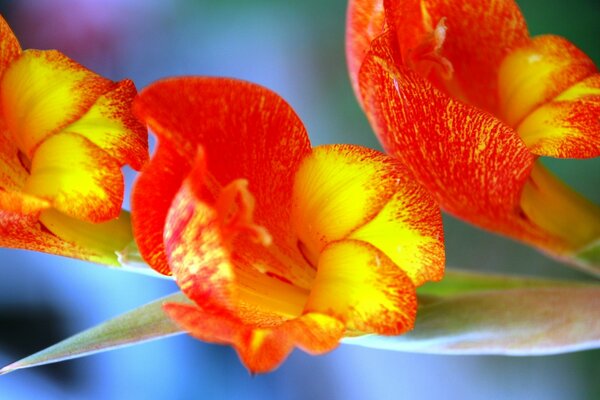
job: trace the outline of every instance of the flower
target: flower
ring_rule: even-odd
[[[476,225],[529,243],[551,254],[597,274],[600,266],[600,208],[572,191],[542,166],[537,157],[588,158],[600,155],[600,77],[594,64],[585,54],[564,38],[548,35],[531,38],[519,9],[513,1],[506,0],[493,2],[440,0],[411,1],[351,0],[349,5],[347,31],[347,52],[350,75],[357,96],[386,152],[401,160],[446,211]]]
[[[57,51],[22,50],[6,21],[0,18],[0,246],[40,251],[84,259],[107,264],[117,264],[116,252],[133,240],[128,213],[121,211],[124,188],[121,166],[128,164],[135,169],[140,169],[147,159],[147,131],[130,113],[131,102],[136,93],[133,83],[127,80],[116,83],[95,74]]]
[[[413,328],[417,304],[415,288],[428,280],[442,279],[444,259],[442,223],[439,209],[424,189],[407,178],[404,168],[394,159],[376,151],[352,145],[331,145],[311,148],[304,126],[287,103],[268,89],[249,83],[231,79],[190,77],[158,81],[141,92],[134,104],[134,112],[157,135],[159,142],[155,155],[137,180],[132,197],[132,217],[135,237],[143,258],[157,271],[173,276],[191,304],[167,303],[164,307],[169,316],[191,334],[204,341],[232,344],[251,372],[266,372],[278,366],[295,346],[315,355],[334,349],[342,336],[369,333],[396,335]]]

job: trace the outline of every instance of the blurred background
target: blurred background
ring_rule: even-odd
[[[292,105],[306,125],[313,143],[347,142],[379,147],[355,100],[348,81],[344,55],[345,0],[278,1],[204,0],[1,0],[0,9],[25,48],[57,49],[97,72],[114,80],[133,78],[139,89],[162,77],[177,75],[207,75],[236,77],[257,82],[278,92]],[[203,343],[183,335],[67,362],[0,376],[0,399],[329,399],[459,398],[464,399],[600,399],[600,351],[532,358],[422,355],[380,351],[345,345],[327,355],[313,358],[297,350],[275,373],[250,377],[231,348]],[[0,249],[0,364],[4,365],[114,316],[177,290],[172,282],[110,270],[69,259],[24,251]],[[448,264],[455,267],[586,280],[584,276],[554,262],[528,248],[445,217]],[[552,33],[566,36],[600,64],[600,3],[596,0],[523,0],[519,2],[533,34]],[[549,167],[591,199],[600,204],[600,159],[581,161],[548,161]],[[127,171],[129,183],[135,176]]]

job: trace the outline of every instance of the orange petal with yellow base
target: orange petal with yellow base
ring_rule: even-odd
[[[128,213],[121,211],[124,187],[120,167],[127,164],[138,170],[147,159],[147,131],[130,114],[130,104],[137,91],[130,80],[114,83],[90,71],[56,51],[27,50],[23,52],[6,21],[0,17],[0,208],[0,228],[3,233],[0,246],[22,248],[80,258],[111,265],[118,265],[116,251],[123,249],[132,239]]]
[[[329,244],[320,255],[316,277],[304,311],[327,314],[343,322],[348,329],[363,332],[397,335],[412,329],[417,311],[417,301],[415,287],[413,283],[400,266],[396,265],[382,252],[368,243],[355,240],[343,240]]]
[[[455,97],[460,98],[489,111],[494,112],[498,106],[498,71],[502,60],[513,49],[527,44],[530,40],[525,21],[516,3],[512,0],[502,0],[491,2],[476,0],[410,0],[402,1],[384,0],[387,21],[397,36],[400,53],[404,64],[417,64],[432,57],[447,60],[452,67],[453,79],[447,80],[447,67],[431,69],[431,75],[426,76],[434,82],[439,89],[444,89]],[[430,41],[434,34],[442,35],[437,44]],[[445,26],[444,32],[436,32],[436,27],[440,27],[441,22]],[[431,42],[430,52],[425,51],[428,42]]]
[[[303,161],[295,179],[292,219],[292,226],[305,247],[305,256],[312,256],[315,265],[319,254],[329,243],[348,238],[360,240],[371,244],[382,251],[410,276],[416,286],[428,280],[439,280],[443,275],[444,256],[443,239],[443,230],[439,208],[426,190],[411,178],[409,170],[398,161],[377,151],[350,145],[329,145],[316,147]]]
[[[167,199],[172,199],[190,170],[200,144],[204,150],[208,169],[214,180],[214,185],[222,187],[237,179],[247,179],[256,198],[256,220],[278,238],[287,237],[291,195],[294,174],[300,161],[311,149],[304,126],[288,104],[273,92],[252,84],[231,79],[201,78],[179,78],[158,82],[141,92],[134,105],[134,111],[141,120],[146,122],[159,139],[158,151],[136,184],[132,199],[134,209],[133,222],[141,254],[159,272],[168,273],[169,269],[161,237],[151,232],[163,232],[166,215],[170,204]]]
[[[514,127],[538,107],[548,102],[572,86],[597,72],[594,62],[584,53],[567,40],[561,37],[552,35],[544,35],[533,38],[527,45],[514,50],[502,61],[498,75],[500,103],[499,117],[506,123]]]
[[[447,211],[479,226],[551,248],[562,248],[561,241],[528,221],[520,212],[521,191],[529,176],[534,163],[534,157],[512,129],[486,113],[455,100],[434,88],[429,82],[411,70],[396,63],[397,53],[393,42],[395,38],[386,33],[375,41],[361,69],[360,80],[362,95],[368,117],[386,151],[404,163]]]

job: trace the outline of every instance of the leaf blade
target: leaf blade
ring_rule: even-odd
[[[154,301],[79,333],[43,350],[13,363],[0,369],[0,375],[20,369],[38,366],[85,356],[96,353],[177,334],[183,331],[165,315],[162,309],[162,304],[166,302],[188,302],[187,298],[179,292]]]
[[[386,337],[373,335],[347,339],[345,343],[380,349],[437,354],[519,355],[523,356],[546,355],[600,348],[600,285],[571,287],[541,287],[475,292],[464,295],[445,298],[425,305],[418,312],[416,325],[414,330],[402,336]]]

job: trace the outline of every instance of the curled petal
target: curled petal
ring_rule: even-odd
[[[444,88],[454,95],[467,100],[471,103],[492,112],[497,109],[498,71],[501,61],[511,50],[526,44],[530,41],[525,21],[514,0],[503,0],[491,2],[476,0],[459,1],[451,0],[416,0],[400,1],[384,0],[386,16],[389,25],[396,33],[401,54],[405,63],[409,61],[417,49],[434,33],[434,28],[443,20],[447,29],[440,55],[451,63],[455,77],[449,81],[444,78],[445,69],[433,69],[433,74],[430,78],[437,83],[438,88]]]
[[[24,188],[24,192],[37,197],[49,201],[54,208],[72,217],[91,222],[101,222],[116,218],[119,214],[121,207],[124,186],[122,174],[119,165],[110,156],[91,142],[76,134],[62,133],[53,136],[43,142],[38,148],[32,161],[30,175]]]
[[[225,313],[208,313],[195,306],[176,303],[168,303],[163,306],[170,317],[194,336],[205,341],[233,345],[247,368],[254,373],[268,372],[280,365],[293,349],[296,346],[312,354],[320,354],[334,349],[338,344],[344,332],[344,326],[340,321],[326,315],[315,313],[310,313],[274,326],[266,327],[250,326]]]
[[[222,187],[237,179],[247,179],[256,200],[256,221],[267,228],[275,239],[290,242],[288,225],[293,177],[300,161],[311,149],[304,126],[288,104],[274,93],[260,86],[230,79],[210,78],[178,78],[156,83],[142,91],[134,105],[134,110],[139,118],[148,124],[159,139],[159,148],[154,158],[139,179],[133,192],[134,230],[140,242],[140,250],[145,259],[158,271],[168,272],[162,237],[147,232],[162,232],[170,203],[167,199],[172,199],[190,170],[199,144],[205,150],[207,165],[215,187]]]
[[[430,83],[410,70],[394,63],[393,45],[389,42],[392,38],[386,33],[375,42],[361,69],[360,78],[362,94],[367,114],[386,151],[399,159],[412,170],[417,180],[429,190],[443,208],[459,217],[485,228],[537,243],[546,243],[549,247],[561,245],[556,240],[520,215],[520,201],[521,191],[528,178],[535,159],[515,132],[489,114],[455,100],[435,89]]]
[[[202,161],[198,159],[194,169],[174,199],[167,218],[164,238],[169,265],[173,274],[182,290],[189,298],[207,309],[217,308],[228,312],[246,322],[251,324],[260,321],[280,321],[282,317],[294,317],[300,314],[306,298],[306,291],[296,286],[291,281],[281,278],[289,276],[285,272],[281,275],[259,272],[271,270],[278,261],[271,256],[267,248],[263,244],[252,243],[254,231],[245,228],[253,224],[249,221],[236,229],[224,222],[223,209],[218,208],[212,194],[201,189],[207,177],[207,172],[203,167]]]
[[[328,314],[344,322],[349,329],[364,332],[376,332],[382,334],[397,335],[412,329],[416,315],[417,301],[415,287],[410,278],[382,252],[367,243],[353,240],[346,240],[333,243],[324,249],[319,260],[318,270],[314,285],[306,305],[306,311]]]
[[[30,159],[41,142],[52,134],[56,133],[82,116],[94,104],[98,97],[113,89],[115,84],[78,64],[57,51],[26,50],[20,57],[9,66],[2,78],[0,92],[3,114],[6,126],[21,151]]]
[[[234,275],[229,252],[223,237],[218,213],[212,204],[205,199],[197,198],[186,183],[175,197],[167,217],[164,240],[171,270],[183,292],[192,300],[205,307],[218,306],[224,308],[230,308]]]
[[[366,241],[383,251],[419,285],[429,279],[440,279],[443,274],[444,257],[442,224],[439,209],[424,188],[414,182],[409,171],[396,160],[379,152],[358,146],[346,145],[318,146],[302,163],[297,175],[294,190],[293,226],[301,241],[305,255],[316,266],[318,255],[327,244],[348,237]]]
[[[537,155],[564,158],[591,158],[600,156],[600,74],[595,74],[570,87],[559,95],[530,114],[519,125],[517,130],[532,152]]]
[[[592,60],[584,53],[567,40],[561,37],[550,35],[543,35],[532,39],[529,44],[513,51],[505,58],[500,67],[499,76],[499,87],[500,105],[499,114],[506,123],[512,126],[516,126],[529,114],[541,105],[550,101],[573,85],[594,74],[597,70]],[[527,143],[527,135],[522,136]]]
[[[147,130],[134,117],[131,110],[132,101],[137,92],[133,82],[129,80],[125,80],[118,83],[108,92],[100,96],[86,113],[69,126],[65,127],[64,131],[76,133],[84,137],[102,149],[111,156],[122,166],[126,164],[139,171],[148,158],[148,147]]]

